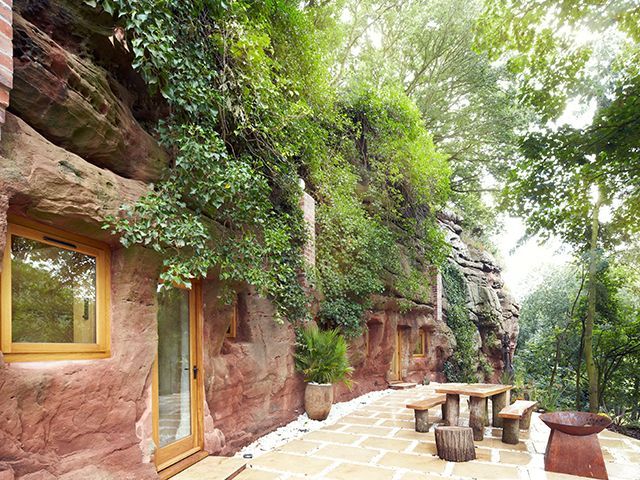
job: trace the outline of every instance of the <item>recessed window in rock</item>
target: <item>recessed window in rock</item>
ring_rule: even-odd
[[[3,272],[0,287],[2,298],[0,313],[0,342],[6,361],[99,358],[109,356],[108,296],[109,292],[109,250],[105,244],[23,219],[12,220],[8,225],[7,240],[3,260]]]
[[[11,250],[12,342],[17,343],[96,343],[96,257],[19,236],[13,236],[11,242]]]
[[[418,332],[418,337],[416,341],[413,352],[413,357],[424,357],[426,352],[426,334],[424,330],[420,329]]]
[[[158,379],[159,446],[162,447],[188,436],[191,434],[191,390],[190,380],[192,374],[190,364],[190,291],[182,288],[168,288],[158,287]]]

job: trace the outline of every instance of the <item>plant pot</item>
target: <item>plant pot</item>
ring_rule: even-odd
[[[320,384],[311,382],[306,385],[304,401],[305,405],[305,410],[309,418],[315,420],[325,420],[329,414],[333,401],[333,384]]]

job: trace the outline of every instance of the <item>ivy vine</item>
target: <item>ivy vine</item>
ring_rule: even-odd
[[[147,195],[109,220],[107,227],[120,234],[123,245],[141,244],[164,255],[163,281],[187,284],[214,269],[222,280],[248,283],[274,302],[279,319],[300,320],[309,316],[307,297],[298,277],[307,267],[301,254],[308,235],[299,205],[299,178],[303,177],[317,201],[317,270],[312,272],[323,295],[318,319],[325,328],[339,327],[348,337],[359,334],[373,294],[388,291],[420,297],[429,291],[428,265],[441,263],[446,256],[446,246],[434,214],[445,205],[449,191],[449,169],[447,159],[437,151],[416,107],[400,87],[377,88],[360,82],[338,88],[331,86],[326,50],[330,47],[318,17],[321,7],[312,2],[305,6],[294,0],[251,1],[193,0],[84,0],[114,16],[133,55],[132,64],[153,91],[167,102],[170,114],[161,120],[155,133],[175,162]]]
[[[467,291],[464,278],[458,268],[451,263],[447,263],[442,269],[442,277],[444,293],[447,301],[446,320],[454,335],[456,342],[456,348],[451,356],[445,363],[443,369],[448,381],[453,382],[477,382],[478,353],[474,347],[473,336],[476,330],[475,324],[471,321],[467,307]]]
[[[108,227],[121,234],[123,245],[142,244],[162,253],[164,257],[163,280],[185,284],[215,268],[222,280],[245,281],[273,300],[280,318],[301,319],[307,314],[307,299],[297,277],[305,268],[301,251],[307,236],[298,201],[301,193],[298,184],[300,158],[307,147],[304,141],[312,113],[306,92],[313,91],[313,76],[305,76],[308,71],[317,71],[318,56],[313,51],[313,32],[308,19],[292,1],[267,2],[198,0],[179,2],[164,0],[96,0],[87,2],[113,15],[126,32],[133,55],[133,65],[153,91],[159,92],[170,107],[170,115],[161,121],[157,133],[161,143],[174,155],[175,163],[153,190],[134,205],[123,208],[122,215],[110,219]]]

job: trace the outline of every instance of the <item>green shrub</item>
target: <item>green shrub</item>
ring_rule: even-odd
[[[338,329],[328,330],[320,330],[316,324],[310,324],[297,331],[295,361],[296,369],[304,375],[305,381],[323,384],[335,383],[341,381],[350,388],[351,384],[350,376],[354,369],[349,364],[346,341]]]

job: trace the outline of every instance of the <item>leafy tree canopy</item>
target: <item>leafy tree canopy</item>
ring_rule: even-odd
[[[334,51],[333,82],[340,84],[370,82],[377,86],[390,85],[403,90],[416,104],[437,148],[448,156],[451,167],[452,208],[461,214],[471,235],[486,240],[495,227],[495,214],[481,198],[489,176],[501,182],[506,172],[505,163],[517,154],[518,132],[526,127],[530,113],[517,102],[511,75],[504,67],[492,63],[487,54],[474,52],[474,27],[483,3],[478,1],[448,0],[385,0],[381,1],[354,1],[338,2],[335,13],[342,40]]]

